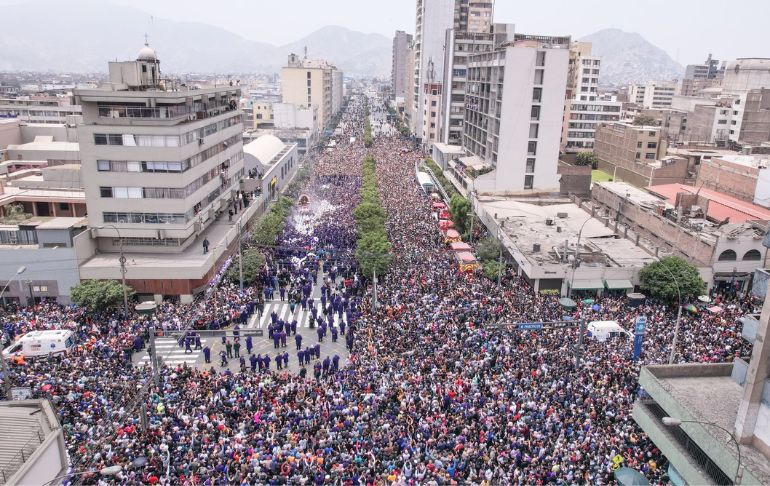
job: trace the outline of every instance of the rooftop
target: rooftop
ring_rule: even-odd
[[[8,145],[7,150],[25,150],[48,151],[62,151],[79,152],[79,143],[75,142],[70,142],[54,141],[52,136],[36,136],[33,142],[25,143],[27,144]]]
[[[270,134],[266,134],[260,136],[256,139],[244,145],[243,148],[244,154],[253,156],[263,165],[268,165],[273,163],[273,159],[285,149],[286,145],[277,136]]]
[[[506,234],[529,260],[542,264],[557,264],[561,262],[565,241],[573,253],[580,235],[580,253],[600,253],[606,256],[608,265],[617,267],[638,266],[653,262],[655,258],[629,240],[622,238],[616,238],[613,230],[605,226],[603,222],[572,203],[540,205],[509,199],[486,197],[480,197],[479,200],[488,214],[496,214],[503,227]],[[589,259],[583,259],[582,266],[590,265]],[[535,245],[539,245],[539,250],[535,251]]]
[[[770,161],[770,155],[764,154],[760,155],[722,155],[712,158],[716,159],[737,165],[740,165],[753,168],[767,168]]]
[[[707,211],[707,216],[715,221],[725,221],[728,217],[730,222],[735,223],[757,220],[762,221],[770,221],[770,210],[762,207],[703,187],[699,188],[679,183],[652,186],[647,189],[654,195],[658,195],[675,205],[677,193],[683,193],[698,194],[699,196],[709,200]]]

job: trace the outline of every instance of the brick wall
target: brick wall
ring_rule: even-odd
[[[696,181],[696,187],[702,186],[749,202],[753,202],[755,192],[757,183],[758,169],[744,165],[731,163],[718,158],[713,158],[709,160],[704,159],[701,163]]]

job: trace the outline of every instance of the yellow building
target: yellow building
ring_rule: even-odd
[[[272,105],[271,103],[258,103],[254,102],[252,106],[253,120],[253,128],[256,129],[260,127],[260,125],[267,124],[274,124],[274,115]]]
[[[282,69],[281,87],[282,93],[282,102],[294,104],[300,106],[316,106],[318,110],[318,126],[324,128],[335,114],[339,112],[342,104],[343,93],[342,72],[327,61],[301,58],[295,54],[290,54],[288,61],[288,65]]]

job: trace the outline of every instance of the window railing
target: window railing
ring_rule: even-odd
[[[98,116],[112,118],[145,118],[168,119],[188,115],[193,112],[188,106],[172,106],[144,107],[117,105],[112,105],[108,106],[98,106]]]

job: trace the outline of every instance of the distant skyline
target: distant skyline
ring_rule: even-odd
[[[770,0],[737,0],[732,11],[738,15],[726,16],[721,14],[725,8],[724,2],[715,0],[650,0],[627,7],[625,2],[602,0],[584,0],[580,2],[565,0],[541,0],[537,2],[518,2],[514,0],[496,0],[495,22],[515,23],[517,32],[568,35],[578,38],[606,28],[616,28],[629,32],[637,32],[650,42],[663,49],[675,60],[684,65],[702,62],[709,53],[721,61],[742,57],[770,57],[770,45],[767,41],[766,22],[770,15]],[[364,1],[360,0],[286,0],[278,2],[262,0],[129,0],[102,0],[143,10],[156,17],[180,21],[208,23],[228,30],[247,39],[279,45],[291,42],[327,25],[339,25],[365,33],[379,33],[391,38],[396,30],[414,31],[415,0]],[[26,3],[34,0],[0,0],[0,5]],[[147,31],[152,35],[152,25],[148,17]]]

